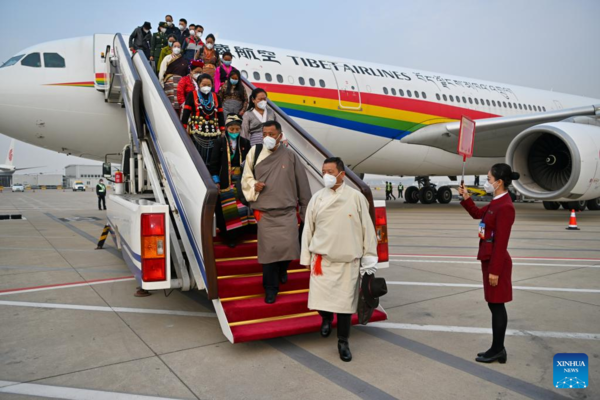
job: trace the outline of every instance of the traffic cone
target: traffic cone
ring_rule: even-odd
[[[570,230],[580,230],[577,226],[575,210],[574,209],[571,212],[570,220],[569,222],[569,226],[565,229]]]

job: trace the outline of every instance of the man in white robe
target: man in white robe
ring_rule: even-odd
[[[325,160],[322,170],[325,187],[311,197],[306,213],[302,242],[300,263],[311,268],[308,308],[319,312],[322,317],[321,335],[325,337],[330,335],[334,314],[337,314],[338,349],[341,360],[348,362],[353,358],[348,345],[352,314],[357,312],[359,292],[359,277],[366,273],[373,274],[377,267],[377,241],[374,225],[369,212],[369,203],[363,194],[344,184],[345,168],[341,158],[333,157]]]

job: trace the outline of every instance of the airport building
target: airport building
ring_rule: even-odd
[[[65,167],[65,187],[71,187],[75,181],[81,181],[87,187],[95,187],[98,183],[99,179],[104,178],[102,174],[102,165],[69,165]],[[111,175],[114,176],[114,173],[119,169],[113,166]]]
[[[64,176],[61,174],[52,173],[48,174],[41,173],[39,174],[17,174],[13,175],[13,183],[19,183],[28,186],[36,187],[37,186],[56,186],[56,187],[64,185]]]

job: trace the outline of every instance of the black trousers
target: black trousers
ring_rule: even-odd
[[[351,322],[352,314],[345,314],[337,313],[337,334],[338,340],[348,343],[348,341],[350,334]],[[329,321],[333,321],[334,317],[334,313],[330,312],[322,311],[318,311],[323,319]]]
[[[507,327],[507,313],[506,308],[504,303],[488,303],[488,306],[492,314],[492,320],[493,340],[492,347],[490,348],[488,356],[494,355],[498,353],[504,349],[504,343],[505,335]]]
[[[287,272],[289,265],[291,261],[281,261],[273,263],[267,264],[263,264],[263,285],[266,294],[274,294],[276,295],[279,291],[279,277]]]
[[[100,210],[102,209],[101,204],[102,203],[104,211],[105,209],[106,211],[106,206],[105,197],[107,196],[103,195],[98,195],[98,209]]]

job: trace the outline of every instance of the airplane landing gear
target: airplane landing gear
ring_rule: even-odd
[[[405,194],[406,202],[413,204],[420,201],[423,204],[431,204],[436,202],[436,200],[442,204],[448,204],[452,199],[452,192],[450,188],[446,186],[443,186],[439,188],[434,184],[430,182],[430,178],[426,176],[415,177],[418,186],[411,186],[406,189]]]

